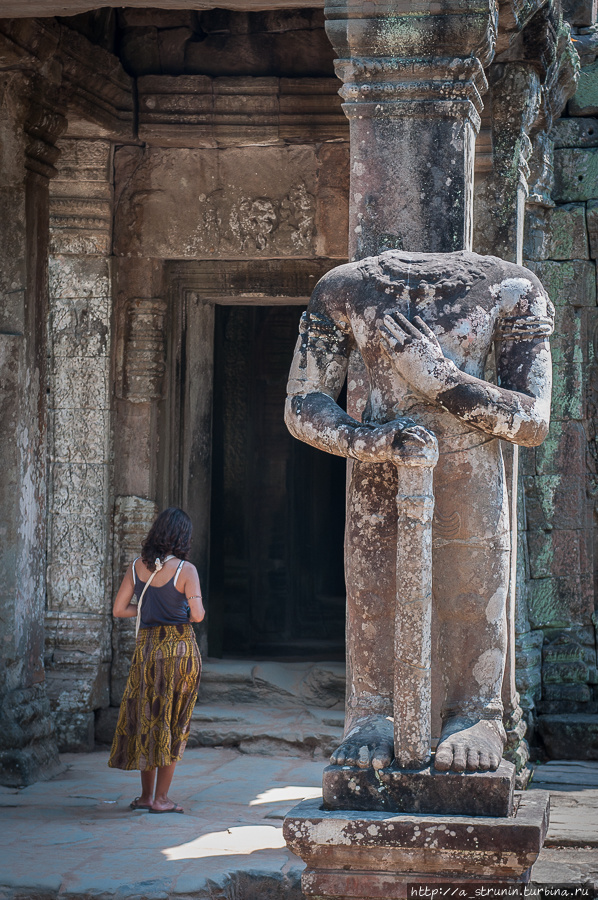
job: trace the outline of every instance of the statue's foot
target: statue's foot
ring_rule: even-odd
[[[500,720],[479,719],[467,716],[454,716],[445,721],[435,755],[434,766],[438,771],[481,771],[496,770],[500,763],[506,739],[504,728]]]
[[[382,715],[369,715],[355,720],[347,732],[339,748],[331,755],[330,760],[333,765],[343,765],[379,769],[388,767],[394,757],[394,726],[392,720]]]

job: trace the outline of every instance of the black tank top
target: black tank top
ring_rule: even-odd
[[[145,592],[142,604],[140,628],[147,628],[159,625],[174,625],[189,622],[189,607],[185,594],[176,589],[175,582],[182,568],[183,563],[181,562],[172,578],[162,586],[156,587],[151,583]],[[140,580],[135,569],[135,560],[133,564],[134,592],[138,600],[145,586],[146,582]]]

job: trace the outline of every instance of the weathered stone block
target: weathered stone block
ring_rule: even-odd
[[[596,269],[594,263],[584,260],[573,259],[566,261],[554,261],[550,260],[536,261],[526,259],[525,264],[530,269],[538,276],[555,306],[592,307],[596,305]]]
[[[552,419],[548,436],[542,444],[536,448],[536,470],[538,475],[557,475],[565,472],[569,475],[584,475],[586,471],[587,440],[582,423],[574,422],[559,421]]]
[[[516,687],[521,697],[528,694],[539,695],[542,682],[542,674],[539,664],[529,669],[516,669]],[[522,704],[523,708],[527,708],[526,704]]]
[[[584,204],[566,204],[539,212],[532,209],[526,215],[526,225],[524,243],[524,254],[526,258],[535,259],[567,260],[588,259],[589,254]]]
[[[81,357],[77,358],[58,358],[53,361],[52,393],[53,407],[67,409],[80,409],[90,408],[102,411],[110,409],[110,398],[108,381],[109,377],[109,360],[105,357]]]
[[[588,703],[591,699],[591,688],[586,684],[549,684],[543,683],[542,696],[543,701],[560,701],[566,703]]]
[[[597,5],[596,0],[563,0],[563,16],[570,25],[577,26],[589,26],[595,24],[597,13]]]
[[[318,150],[318,182],[316,224],[316,255],[327,257],[345,259],[347,251],[349,204],[349,151],[347,146],[331,144],[325,144]]]
[[[569,101],[568,108],[570,116],[595,116],[598,112],[598,61],[581,69],[580,77],[576,92],[572,99]],[[595,8],[596,0],[590,0],[591,3]]]
[[[52,487],[49,511],[56,514],[66,513],[83,516],[97,514],[98,510],[105,509],[107,504],[108,474],[106,466],[102,464],[95,465],[87,463],[55,463],[51,470],[51,481]]]
[[[51,526],[50,551],[52,559],[61,560],[61,550],[66,547],[71,555],[71,559],[76,558],[79,564],[90,564],[97,563],[104,564],[106,556],[106,539],[104,522],[95,512],[85,516],[54,514],[49,517]]]
[[[101,565],[90,562],[78,561],[77,566],[73,566],[70,548],[67,546],[56,551],[54,560],[48,567],[48,588],[48,610],[83,609],[91,609],[102,610],[105,605],[105,572]]]
[[[530,622],[535,629],[546,626],[563,627],[573,622],[579,622],[587,620],[593,608],[593,590],[591,580],[586,576],[571,575],[567,577],[531,579],[529,583],[529,598],[528,605]]]
[[[284,147],[267,147],[215,150],[148,149],[125,147],[115,154],[115,168],[123,189],[117,201],[115,221],[115,254],[120,255],[146,256],[167,259],[228,257],[311,256],[315,253],[314,241],[317,187],[315,147]]]
[[[598,119],[592,118],[561,118],[555,124],[551,136],[553,138],[555,149],[568,148],[586,148],[598,146]]]
[[[555,638],[545,643],[543,651],[543,657],[546,663],[573,662],[583,662],[584,658],[584,649],[571,633],[568,629],[567,631],[557,635]]]
[[[554,187],[553,198],[557,203],[564,203],[584,201],[597,198],[598,190],[598,151],[594,149],[559,149],[554,152],[555,189]]]
[[[110,298],[110,264],[109,260],[94,258],[76,258],[61,256],[52,256],[49,261],[49,288],[53,301],[71,298]]]
[[[527,525],[529,531],[537,530],[548,531],[555,529],[576,530],[583,528],[585,510],[583,484],[581,477],[574,475],[541,475],[534,477],[524,477],[523,481],[526,498],[526,507]]]
[[[50,458],[52,462],[73,463],[101,463],[108,459],[110,427],[109,410],[81,409],[53,409],[53,446]]]
[[[284,822],[283,834],[290,849],[306,862],[307,867],[302,877],[302,890],[305,897],[347,898],[352,897],[398,900],[406,896],[407,885],[417,880],[425,883],[474,881],[478,885],[525,881],[543,843],[548,825],[549,796],[547,792],[536,791],[522,794],[515,815],[503,818],[459,816],[455,817],[391,815],[382,812],[324,811],[317,800],[304,801],[289,812]]]
[[[551,411],[555,420],[583,419],[585,412],[584,344],[585,329],[586,321],[580,308],[568,307],[557,308],[555,319],[555,330],[551,340],[553,371],[553,387]]]
[[[538,731],[542,738],[547,755],[552,759],[583,759],[594,760],[598,759],[598,715],[590,715],[577,714],[573,715],[542,715],[538,722]]]
[[[550,532],[536,531],[530,531],[527,536],[529,549],[529,556],[531,576],[535,579],[556,576],[566,576],[573,572],[578,572],[580,567],[580,532],[571,530],[554,530]]]
[[[590,250],[590,255],[592,259],[596,259],[598,256],[598,200],[589,200],[587,206],[587,226]]]
[[[511,764],[503,760],[496,772],[472,773],[438,772],[430,767],[419,770],[407,770],[392,766],[381,770],[352,768],[333,765],[324,770],[322,783],[324,808],[336,810],[384,810],[388,812],[403,813],[507,817],[512,812],[515,771]]]
[[[0,784],[7,786],[23,787],[42,779],[48,779],[64,771],[65,767],[59,762],[50,706],[44,683],[39,683],[27,688],[7,692],[2,698],[0,705],[0,717],[3,725],[0,731]]]
[[[545,663],[542,670],[543,683],[546,685],[551,684],[587,684],[589,679],[589,670],[587,665],[580,661],[569,661],[571,662]]]

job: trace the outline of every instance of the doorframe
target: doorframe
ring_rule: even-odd
[[[345,260],[319,259],[195,260],[167,262],[165,271],[169,307],[167,337],[167,357],[164,398],[159,405],[158,418],[159,449],[158,454],[158,500],[160,507],[175,505],[186,509],[194,522],[194,536],[191,557],[198,569],[206,604],[206,618],[198,630],[200,650],[207,655],[207,619],[209,615],[209,572],[212,468],[212,443],[215,305],[306,305],[317,282],[327,272]]]

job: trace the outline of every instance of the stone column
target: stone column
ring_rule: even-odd
[[[489,70],[489,90],[486,99],[490,114],[491,164],[476,178],[474,248],[477,252],[495,255],[518,264],[522,263],[525,205],[528,194],[529,159],[532,147],[529,134],[539,114],[542,99],[540,76],[532,64],[524,62],[494,63]],[[522,771],[529,757],[529,750],[523,738],[525,729],[515,683],[515,612],[517,587],[518,527],[523,508],[517,504],[519,460],[519,448],[515,445],[502,443],[510,498],[511,524],[511,573],[507,605],[508,643],[503,684],[504,721],[507,734],[506,756]],[[519,565],[524,565],[522,556]]]
[[[2,477],[0,481],[0,604],[2,611],[0,630],[0,784],[21,786],[55,773],[59,765],[51,715],[46,692],[43,658],[44,641],[47,399],[46,395],[48,187],[59,153],[54,144],[66,125],[54,86],[36,75],[10,71],[0,74],[0,233],[0,400]],[[9,55],[5,52],[2,61],[5,66]],[[23,51],[19,53],[20,64],[24,63]]]
[[[158,471],[169,471],[169,461],[159,456],[165,452],[159,431],[159,409],[163,395],[166,372],[166,340],[167,304],[163,296],[163,263],[159,260],[122,258],[115,261],[115,326],[114,445],[116,463],[114,474],[114,558],[113,579],[116,588],[132,560],[140,554],[142,543],[159,510],[159,505],[168,505],[158,487]],[[135,622],[131,619],[115,620],[112,632],[112,661],[110,691],[111,704],[116,707],[121,700],[135,643]],[[117,173],[116,190],[120,187]]]
[[[471,248],[474,150],[485,83],[483,67],[492,56],[495,21],[492,3],[447,5],[439,15],[429,12],[427,7],[416,13],[386,0],[376,5],[355,0],[332,0],[325,7],[327,33],[338,55],[335,70],[345,85],[340,91],[350,123],[351,165],[349,240],[351,258],[359,258],[389,249],[445,252]]]
[[[352,0],[338,0],[325,5],[326,31],[337,53],[336,72],[344,83],[340,91],[350,123],[350,176],[349,259],[357,259],[392,248],[423,252],[471,249],[473,217],[473,170],[476,135],[480,126],[481,94],[487,88],[483,67],[492,56],[496,25],[492,5],[456,5],[439,15],[423,11],[415,16],[390,3],[368,4]],[[367,398],[367,375],[359,354],[353,352],[349,365],[347,411],[360,420]],[[432,726],[438,729],[438,713]]]
[[[50,385],[49,508],[46,637],[46,659],[49,697],[54,712],[60,749],[72,751],[94,748],[94,710],[109,705],[109,667],[111,655],[111,567],[109,533],[111,435],[110,431],[111,241],[112,203],[112,147],[109,141],[66,139],[60,142],[61,156],[57,178],[52,182],[50,205],[50,306],[49,329],[51,361]]]
[[[574,89],[576,69],[568,27],[563,27],[558,6],[549,6],[537,13],[522,31],[517,47],[506,52],[507,61],[495,60],[488,72],[489,90],[485,100],[489,110],[490,164],[483,167],[476,178],[474,248],[477,252],[496,255],[518,264],[522,264],[526,202],[540,210],[553,203],[549,198],[551,174],[550,143],[547,137],[553,121]],[[525,659],[536,643],[525,638],[530,629],[526,611],[525,516],[521,486],[518,475],[520,467],[526,477],[534,467],[535,450],[520,450],[516,445],[504,444],[503,450],[511,499],[511,534],[512,542],[511,575],[508,604],[509,636],[503,691],[507,743],[505,755],[522,773],[529,757],[529,749],[524,738],[526,727],[516,686],[516,649],[518,644]],[[533,166],[530,197],[530,162]],[[530,137],[535,132],[535,151]]]

